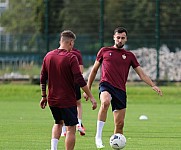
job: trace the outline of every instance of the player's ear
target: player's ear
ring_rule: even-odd
[[[127,35],[125,40],[127,43],[128,38]]]
[[[71,44],[73,48],[74,45],[74,40],[71,40]]]
[[[115,35],[113,35],[113,40],[115,40]]]

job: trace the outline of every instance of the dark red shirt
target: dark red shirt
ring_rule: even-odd
[[[73,48],[70,52],[77,56],[77,57],[79,64],[79,65],[83,65],[82,55],[81,54],[80,50],[79,50],[75,48]]]
[[[57,50],[50,51],[45,57],[43,61],[41,73],[40,82],[42,84],[46,84],[47,80],[48,82],[48,100],[49,106],[55,106],[61,108],[65,108],[69,107],[76,106],[76,97],[74,83],[78,84],[81,88],[82,87],[86,85],[86,83],[81,73],[79,68],[79,64],[76,56],[73,54],[65,50],[61,49],[55,49]]]
[[[111,84],[111,85],[124,91],[126,91],[126,84],[130,67],[131,65],[134,69],[135,68],[139,66],[139,64],[134,54],[131,52],[124,49],[119,49],[112,47],[105,47],[101,48],[97,55],[97,56],[96,60],[102,63],[101,76],[100,82],[104,82],[105,81]]]

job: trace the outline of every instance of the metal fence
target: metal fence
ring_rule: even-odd
[[[181,51],[181,21],[180,23],[181,16],[180,12],[181,10],[181,2],[178,0],[173,1],[169,0],[147,0],[143,1],[139,0],[130,1],[122,0],[101,0],[92,2],[92,0],[82,1],[84,0],[73,0],[69,1],[63,0],[60,1],[56,0],[51,1],[49,0],[41,0],[37,2],[34,0],[27,0],[26,3],[30,5],[34,2],[34,4],[42,2],[42,4],[35,7],[30,6],[31,10],[24,7],[23,11],[27,11],[38,12],[42,9],[42,19],[34,21],[38,25],[34,28],[39,28],[42,26],[43,31],[39,32],[35,32],[35,29],[28,29],[28,32],[19,33],[15,30],[10,32],[5,30],[6,26],[0,26],[0,65],[2,70],[8,63],[11,65],[16,65],[23,61],[28,62],[33,61],[38,64],[41,64],[42,59],[47,51],[57,48],[59,45],[59,33],[65,29],[71,29],[76,33],[77,37],[75,47],[81,50],[85,67],[88,67],[93,64],[97,53],[101,46],[109,46],[113,44],[112,34],[115,27],[120,26],[126,27],[128,31],[128,36],[127,49],[134,50],[145,47],[148,48],[155,48],[158,52],[161,45],[166,45],[171,52]],[[10,10],[12,1],[3,0],[5,1],[0,1],[0,18]],[[157,61],[157,72],[159,72],[159,55],[155,61]],[[20,17],[14,21],[25,23],[21,21],[26,18]],[[19,4],[23,1],[19,0]]]

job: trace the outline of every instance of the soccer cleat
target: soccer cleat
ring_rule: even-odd
[[[84,136],[85,134],[85,128],[79,125],[77,125],[77,129],[80,133],[81,136]]]
[[[82,128],[84,132],[80,132],[80,135],[83,136],[85,135],[85,128],[83,126]]]
[[[66,132],[63,133],[62,131],[61,136],[61,137],[65,137],[66,136]]]
[[[104,149],[105,147],[103,144],[101,139],[96,139],[96,145],[97,149]]]

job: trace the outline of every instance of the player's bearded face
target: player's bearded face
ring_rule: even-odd
[[[121,43],[116,43],[116,47],[118,48],[122,48],[124,45],[120,42]]]
[[[114,37],[115,43],[115,47],[118,48],[122,48],[126,42],[127,40],[126,33],[124,32],[122,33],[115,33]]]

